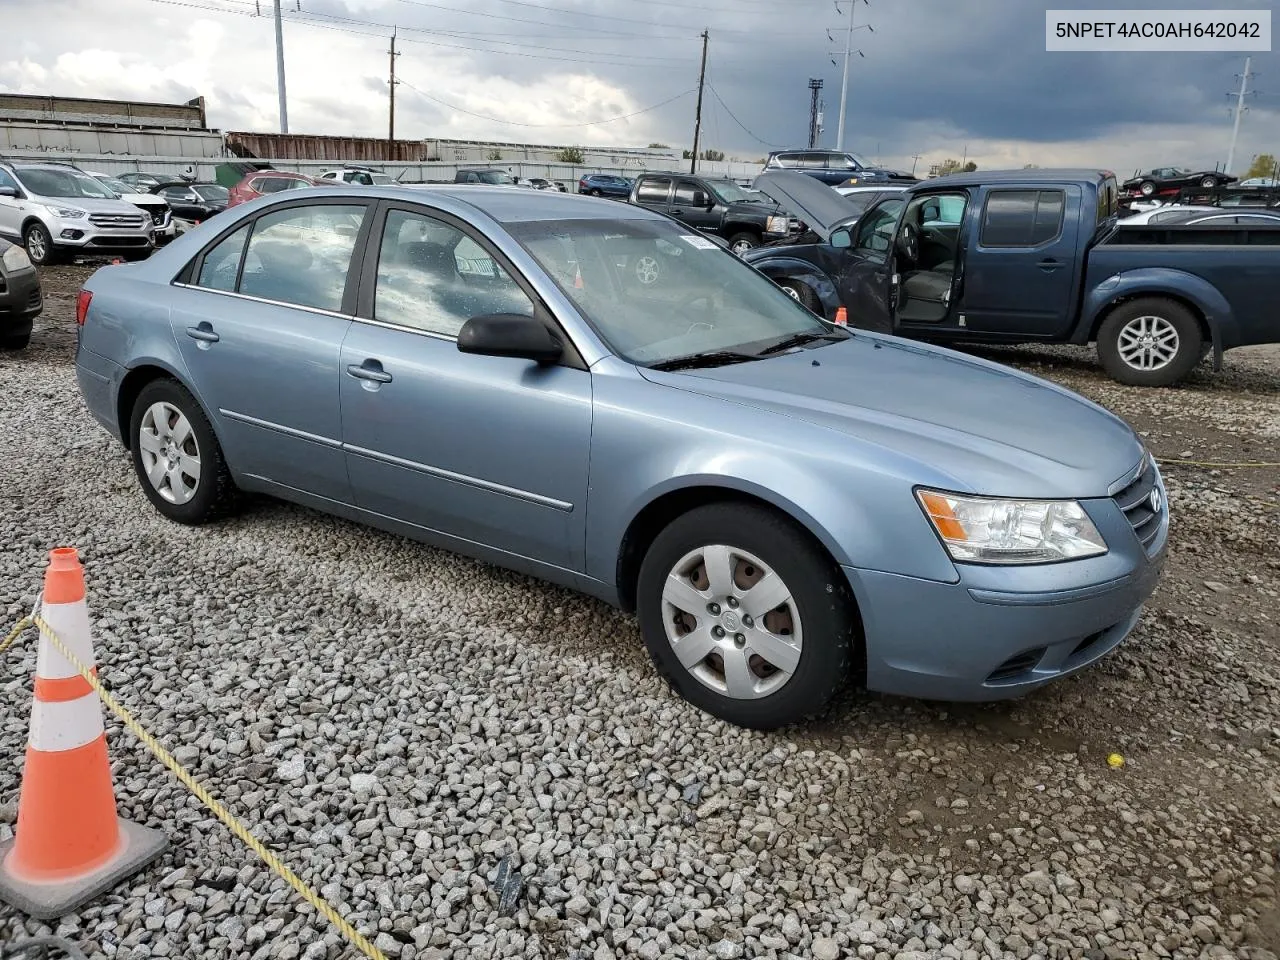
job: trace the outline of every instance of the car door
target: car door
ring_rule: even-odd
[[[466,354],[458,351],[456,336],[467,318],[503,312],[543,316],[545,309],[488,242],[458,220],[428,208],[398,203],[386,204],[363,275],[357,318],[343,344],[341,388],[343,438],[355,500],[359,508],[464,541],[565,569],[581,571],[591,431],[591,378],[582,364],[540,366],[524,359]]]
[[[20,239],[20,234],[24,192],[16,179],[3,170],[0,170],[0,187],[8,187],[14,191],[15,196],[0,196],[0,234],[12,239]]]
[[[963,256],[964,283],[960,298],[958,322],[975,333],[1048,339],[1066,333],[1074,318],[1081,265],[1080,234],[1083,209],[1079,184],[1047,187],[1014,187],[989,190],[982,199],[974,237],[974,220],[970,218],[970,238]]]
[[[672,179],[668,177],[645,177],[640,180],[636,195],[635,203],[662,213],[668,213],[670,208],[670,197],[672,186]]]
[[[892,332],[894,307],[891,248],[897,224],[905,203],[903,197],[891,196],[865,212],[853,228],[850,247],[843,248],[836,284],[842,303],[847,309],[849,325],[881,332]],[[831,238],[837,242],[845,232],[837,231]]]
[[[159,194],[169,203],[174,215],[187,220],[200,219],[203,212],[198,195],[188,188],[179,186],[164,187]]]
[[[724,212],[724,207],[714,202],[715,198],[708,192],[705,186],[697,181],[688,179],[680,179],[675,181],[669,213],[700,231],[714,232],[719,229]]]
[[[340,428],[340,351],[353,311],[367,204],[342,198],[334,201],[302,201],[276,206],[219,238],[193,262],[184,279],[185,292],[171,311],[172,329],[195,390],[213,421],[231,466],[259,481],[333,501],[351,502]]]

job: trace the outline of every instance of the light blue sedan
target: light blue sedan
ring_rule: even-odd
[[[657,669],[694,705],[739,725],[772,729],[816,714],[850,676],[879,691],[936,699],[979,700],[1016,696],[1099,660],[1130,633],[1163,565],[1169,520],[1160,472],[1131,428],[1104,409],[1053,385],[982,359],[825,323],[723,247],[656,212],[603,200],[512,188],[342,186],[264,197],[214,218],[141,263],[104,267],[88,281],[78,303],[77,377],[90,412],[129,449],[143,492],[166,518],[197,525],[228,513],[241,490],[269,494],[532,574],[634,611]]]

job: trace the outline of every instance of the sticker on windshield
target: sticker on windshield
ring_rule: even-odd
[[[716,249],[717,245],[712,241],[704,237],[695,235],[681,235],[681,239],[698,249]]]

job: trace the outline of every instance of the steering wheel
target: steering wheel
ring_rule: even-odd
[[[902,225],[898,237],[898,245],[899,251],[905,259],[914,262],[918,261],[920,253],[920,230],[915,224],[908,222]]]

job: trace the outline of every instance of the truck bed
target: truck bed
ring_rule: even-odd
[[[1133,279],[1140,274],[1172,299],[1199,305],[1197,311],[1206,318],[1223,350],[1252,344],[1280,342],[1280,221],[1275,225],[1221,225],[1203,226],[1167,225],[1119,227],[1088,252],[1084,290],[1100,290],[1112,278]]]

